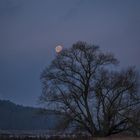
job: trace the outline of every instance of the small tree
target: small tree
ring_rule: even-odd
[[[118,64],[117,60],[112,54],[108,53],[104,53],[100,51],[98,46],[93,45],[89,45],[84,42],[78,42],[70,48],[64,50],[57,54],[56,58],[52,61],[51,65],[45,69],[41,75],[41,79],[43,83],[43,91],[40,99],[49,105],[51,105],[52,109],[59,111],[65,115],[66,119],[64,118],[65,126],[69,126],[69,123],[74,125],[75,127],[80,128],[88,132],[93,136],[105,136],[121,132],[125,130],[128,130],[129,126],[128,124],[129,120],[132,116],[131,112],[140,102],[139,97],[137,93],[138,83],[138,79],[136,71],[132,68],[128,68],[127,70],[119,71],[111,70],[111,65],[114,66]]]

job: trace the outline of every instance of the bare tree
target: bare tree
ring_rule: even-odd
[[[133,114],[134,116],[133,112],[137,109],[135,108],[139,105],[140,101],[139,95],[137,94],[138,80],[137,74],[134,70],[133,68],[128,68],[128,69],[124,71],[114,72],[110,72],[106,70],[101,70],[100,74],[96,83],[94,87],[96,102],[96,113],[97,125],[99,130],[99,134],[105,136],[122,132],[123,131],[128,131],[130,128],[130,124],[132,125],[134,119]]]
[[[137,106],[133,109],[131,113],[131,117],[129,117],[129,121],[128,126],[129,124],[129,130],[132,134],[134,136],[140,136],[140,105]]]
[[[139,97],[137,93],[138,81],[137,73],[133,68],[129,68],[126,70],[120,71],[116,71],[112,68],[119,63],[115,57],[110,53],[104,53],[100,51],[98,46],[93,45],[89,45],[84,42],[78,42],[71,47],[71,48],[63,50],[62,52],[58,53],[56,57],[52,62],[50,66],[45,69],[41,75],[41,79],[43,83],[43,91],[40,99],[49,105],[51,105],[51,108],[65,114],[66,118],[64,121],[73,124],[78,127],[89,132],[93,136],[105,136],[121,132],[128,129],[128,121],[132,116],[130,112],[134,109],[134,107],[140,103]]]

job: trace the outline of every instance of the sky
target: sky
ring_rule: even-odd
[[[78,41],[85,41],[91,44],[99,45],[101,50],[108,52],[112,52],[120,62],[120,67],[135,66],[140,73],[140,0],[0,0],[0,99],[10,100],[18,104],[29,106],[39,106],[38,98],[41,94],[42,87],[40,79],[40,75],[44,68],[48,66],[55,57],[55,46],[61,45],[65,48],[70,47],[74,43]]]

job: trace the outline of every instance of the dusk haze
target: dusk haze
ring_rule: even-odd
[[[121,111],[122,115],[129,113],[131,117],[140,115],[140,95],[139,91],[140,55],[140,0],[0,0],[0,117],[0,130],[15,129],[23,129],[22,124],[26,130],[37,128],[37,130],[54,129],[58,122],[65,119],[70,122],[69,127],[73,124],[76,126],[76,131],[80,130],[88,132],[88,136],[109,136],[117,133],[117,123],[123,119],[118,117]],[[134,120],[140,124],[140,119],[136,118],[131,119],[122,120],[124,125],[118,128],[129,126]],[[45,114],[40,114],[44,117],[36,116],[32,119],[32,112],[44,112],[49,114],[47,119],[45,119]],[[115,117],[107,123],[105,114],[115,109],[118,114],[113,111],[114,116],[109,115],[108,118]],[[135,133],[140,136],[140,126],[131,125],[131,129],[136,128]],[[8,119],[9,113],[13,109],[13,119]],[[104,98],[100,97],[105,90],[108,90],[108,93],[104,95]],[[93,106],[93,114],[97,111],[97,118],[90,112]],[[79,116],[78,124],[73,122],[76,118],[75,116]],[[21,122],[23,118],[21,114],[25,115],[26,121]],[[125,100],[130,98],[130,104]],[[77,115],[81,114],[77,110],[82,111],[81,116]],[[108,110],[103,109],[106,105]],[[109,101],[101,102],[105,99]],[[67,113],[68,118],[64,118]],[[125,89],[120,91],[123,86]],[[117,101],[114,100],[121,96]],[[60,91],[62,95],[58,96]],[[126,92],[131,95],[125,95]],[[75,91],[75,95],[71,94]],[[114,106],[118,106],[117,110]],[[59,113],[60,117],[56,117]],[[76,109],[73,112],[72,108]],[[98,69],[91,69],[95,67]],[[96,93],[95,96],[91,94]],[[83,100],[80,99],[82,95]],[[125,129],[130,130],[128,127]],[[115,97],[118,92],[118,96]],[[64,110],[61,110],[62,106]],[[127,107],[125,111],[123,109]],[[115,125],[116,117],[117,120]]]

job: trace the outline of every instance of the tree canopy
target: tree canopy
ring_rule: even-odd
[[[100,50],[98,46],[89,44],[85,42],[76,42],[71,48],[65,49],[58,53],[56,57],[48,67],[44,69],[41,75],[41,79],[43,84],[43,91],[40,99],[49,105],[50,105],[53,110],[59,111],[67,117],[63,121],[65,122],[65,126],[69,126],[69,123],[74,124],[75,129],[80,129],[86,131],[93,136],[107,136],[113,134],[119,133],[129,129],[132,123],[133,117],[132,113],[136,111],[140,103],[140,97],[138,93],[138,74],[133,66],[123,70],[114,68],[117,67],[119,62],[112,53],[104,53]]]

